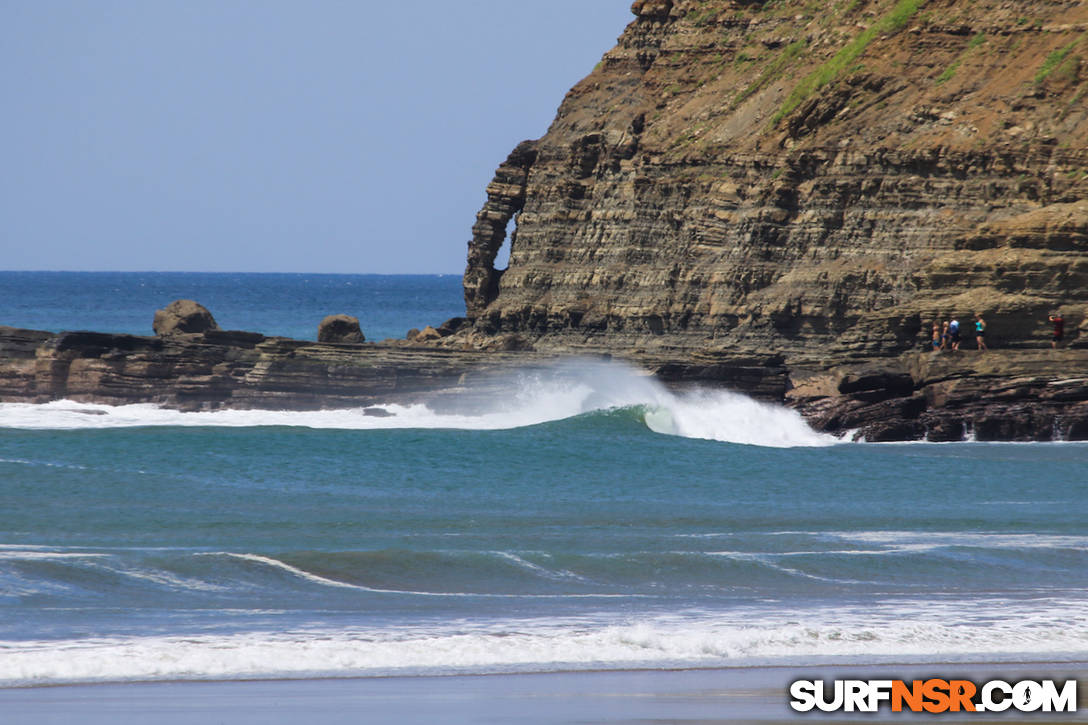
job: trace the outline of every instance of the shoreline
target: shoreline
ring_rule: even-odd
[[[351,722],[444,723],[567,723],[736,722],[769,723],[810,719],[851,722],[883,721],[893,714],[883,711],[875,715],[794,713],[788,706],[788,684],[796,679],[901,678],[956,677],[976,682],[994,679],[1088,679],[1088,661],[994,663],[771,666],[668,670],[622,670],[476,675],[444,675],[282,680],[177,681],[0,688],[0,703],[8,723],[78,722],[91,724],[156,722],[162,725],[196,722],[269,723],[281,725]],[[1021,714],[965,717],[973,722],[1082,722],[1088,720],[1088,709],[1075,713]],[[895,720],[930,720],[933,715],[894,714]],[[1079,701],[1086,702],[1085,683],[1079,684]],[[942,719],[956,721],[962,718],[952,715]]]
[[[1058,659],[1053,658],[996,660],[971,659],[960,661],[939,659],[925,662],[905,660],[892,660],[880,662],[846,661],[788,664],[740,664],[728,666],[686,666],[547,669],[501,672],[473,672],[333,675],[293,676],[198,678],[186,679],[180,678],[94,681],[9,685],[0,684],[0,691],[93,687],[207,684],[286,683],[297,682],[340,682],[398,680],[441,680],[461,678],[490,678],[621,674],[734,672],[765,671],[771,672],[834,669],[872,669],[883,670],[899,668],[1029,668],[1033,667],[1076,668],[1084,669],[1088,678],[1088,652],[1084,658]]]

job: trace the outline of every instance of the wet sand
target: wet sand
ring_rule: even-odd
[[[909,665],[740,668],[713,670],[592,672],[478,676],[410,677],[277,681],[183,682],[116,684],[0,689],[0,720],[7,725],[108,725],[216,723],[278,725],[324,725],[337,723],[468,724],[522,723],[532,725],[616,723],[768,723],[816,720],[823,722],[894,722],[906,720],[1025,723],[1088,722],[1087,664],[1029,664]],[[1081,711],[1075,714],[923,715],[883,712],[879,715],[795,713],[788,707],[788,684],[796,679],[935,677],[970,679],[976,682],[992,679],[1079,679]]]

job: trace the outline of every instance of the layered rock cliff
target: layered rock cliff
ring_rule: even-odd
[[[1085,345],[1088,276],[1088,5],[1077,1],[979,0],[842,0],[822,4],[801,0],[639,0],[631,7],[636,17],[595,70],[568,94],[546,136],[520,145],[499,169],[473,231],[465,279],[466,305],[475,336],[514,335],[539,349],[601,349],[645,353],[780,354],[803,410],[822,397],[811,382],[838,368],[837,386],[856,367],[884,360],[894,375],[922,369],[907,358],[929,340],[932,321],[959,318],[966,328],[977,311],[986,317],[991,347],[1017,368],[1008,351],[1048,347],[1048,314],[1062,311],[1074,346]],[[1042,366],[1054,380],[1088,373],[1082,358],[1068,357]],[[515,223],[508,270],[491,268],[509,220]]]
[[[593,72],[569,93],[545,137],[521,144],[499,169],[473,232],[465,280],[467,310],[479,332],[523,334],[538,347],[574,346],[773,349],[795,360],[894,356],[920,345],[934,319],[984,312],[999,348],[1031,346],[1044,336],[1048,311],[1061,308],[1077,327],[1088,303],[1088,6],[1082,2],[862,0],[816,3],[806,1],[647,0],[634,3],[635,19]],[[509,219],[516,221],[508,270],[491,269]]]

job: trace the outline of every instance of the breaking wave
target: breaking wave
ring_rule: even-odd
[[[490,402],[481,404],[478,391],[469,390],[443,398],[440,405],[392,404],[346,409],[313,411],[225,410],[202,412],[182,412],[148,404],[111,406],[62,400],[43,404],[0,403],[0,428],[65,430],[152,426],[219,426],[224,427],[299,426],[320,429],[376,430],[381,429],[433,429],[498,430],[525,427],[605,411],[629,411],[655,433],[691,438],[772,447],[821,446],[835,444],[838,439],[812,430],[796,412],[730,392],[704,389],[676,394],[637,369],[617,362],[570,362],[548,368],[510,373],[487,381]]]
[[[384,676],[414,674],[473,674],[651,668],[693,668],[833,662],[961,662],[984,656],[989,661],[1017,661],[1020,652],[1055,660],[1080,660],[1088,649],[1088,628],[1084,604],[1058,601],[1029,604],[997,599],[991,601],[890,603],[882,605],[815,607],[771,613],[743,608],[724,614],[693,612],[628,619],[604,615],[570,618],[522,619],[409,626],[381,629],[311,629],[175,636],[108,637],[62,641],[0,642],[0,686],[190,679],[238,679]]]

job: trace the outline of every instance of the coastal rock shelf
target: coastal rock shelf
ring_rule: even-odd
[[[926,440],[940,443],[968,439],[983,441],[1019,440],[1023,441],[1088,440],[1088,350],[1037,350],[943,353],[908,353],[895,360],[872,365],[850,366],[809,376],[796,371],[791,379],[797,383],[787,394],[788,403],[799,410],[814,428],[872,441]]]
[[[454,390],[465,382],[466,373],[481,374],[515,364],[508,353],[361,343],[318,343],[237,331],[211,330],[201,334],[152,337],[90,332],[53,333],[0,327],[0,402],[44,402],[61,399],[110,404],[155,403],[184,410],[228,408],[311,409],[364,406],[379,402],[413,402]],[[528,365],[553,357],[549,355],[517,355],[517,363]]]
[[[355,408],[391,403],[425,403],[437,409],[455,396],[459,406],[474,398],[482,403],[510,393],[506,373],[544,368],[571,357],[550,352],[453,349],[436,344],[388,343],[337,344],[309,342],[236,331],[209,331],[202,334],[152,337],[84,332],[53,333],[0,327],[0,402],[41,403],[61,399],[108,404],[153,403],[183,410],[230,408],[292,409]],[[729,388],[768,402],[785,403],[799,410],[816,429],[876,441],[927,439],[946,442],[972,436],[980,440],[1088,440],[1088,349],[942,353],[908,353],[894,360],[819,370],[788,369],[781,356],[739,355],[709,351],[669,355],[628,353],[617,358],[643,368],[672,389]]]

